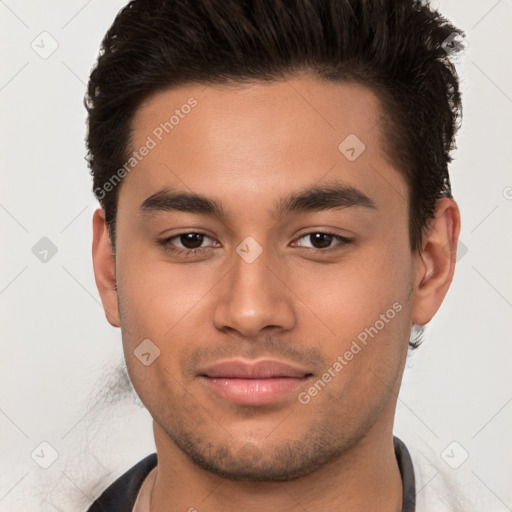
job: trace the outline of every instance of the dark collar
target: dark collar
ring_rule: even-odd
[[[416,506],[416,501],[415,480],[414,469],[411,457],[407,448],[403,442],[398,437],[393,438],[395,454],[401,475],[402,479],[403,493],[402,508],[402,512],[415,512]]]

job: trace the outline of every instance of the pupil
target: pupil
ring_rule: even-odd
[[[193,249],[198,248],[202,245],[203,239],[203,235],[194,233],[188,233],[190,234],[181,235],[180,237],[180,241],[183,245],[185,247],[188,249]]]
[[[310,236],[310,240],[312,244],[315,248],[322,248],[329,247],[332,241],[333,236],[328,234],[322,233],[316,233],[311,235]]]

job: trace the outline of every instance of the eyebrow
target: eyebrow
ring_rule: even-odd
[[[304,213],[351,207],[360,207],[372,210],[377,209],[374,201],[362,192],[351,186],[341,185],[333,185],[313,187],[300,192],[291,194],[284,198],[278,200],[273,211],[274,216],[281,217],[294,213]],[[177,211],[226,218],[227,216],[222,205],[214,200],[200,194],[177,191],[170,188],[164,188],[145,199],[139,208],[140,213],[145,216],[161,212]]]
[[[278,201],[275,210],[278,216],[284,216],[291,213],[303,213],[350,207],[362,207],[368,209],[376,210],[376,204],[372,199],[362,192],[351,186],[337,184],[332,185],[320,186],[310,188],[298,193],[291,194],[287,197]]]
[[[140,213],[147,215],[160,212],[179,211],[221,217],[227,217],[221,205],[213,200],[199,194],[181,192],[168,188],[164,188],[145,199],[139,208]]]

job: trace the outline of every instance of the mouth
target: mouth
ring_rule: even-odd
[[[262,360],[255,362],[239,360],[232,360],[222,362],[200,370],[199,375],[200,379],[209,389],[219,396],[234,403],[245,405],[263,405],[278,401],[288,396],[304,384],[313,374],[304,369],[274,360]]]

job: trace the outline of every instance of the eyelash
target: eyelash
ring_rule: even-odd
[[[200,235],[210,238],[207,234],[201,232],[197,232],[188,232],[182,233],[157,241],[159,245],[163,247],[167,251],[177,255],[192,256],[196,254],[212,248],[211,246],[195,248],[196,249],[186,249],[174,247],[171,243],[172,240],[180,238],[182,236],[191,234]],[[316,234],[331,236],[339,242],[341,246],[350,244],[353,240],[334,233],[323,231],[313,231],[301,235],[297,240]],[[340,245],[336,245],[325,249],[319,249],[302,247],[300,248],[319,253],[328,253],[340,249]]]
[[[165,250],[174,254],[181,255],[194,255],[205,250],[205,249],[209,249],[212,247],[203,247],[192,249],[177,248],[171,245],[171,241],[185,235],[193,234],[200,235],[210,238],[207,234],[200,232],[192,231],[194,232],[190,232],[180,233],[171,237],[166,238],[158,241],[159,245],[161,245]]]

